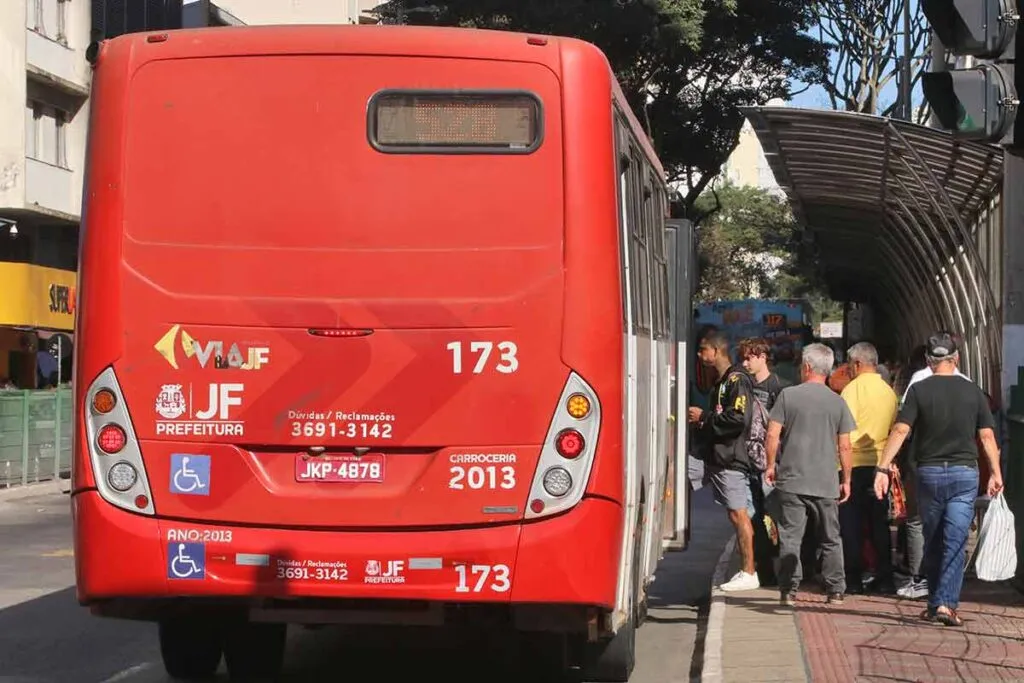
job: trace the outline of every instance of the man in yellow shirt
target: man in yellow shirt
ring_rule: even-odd
[[[843,388],[841,395],[856,420],[856,429],[851,433],[852,455],[851,498],[839,510],[848,593],[864,592],[863,577],[865,566],[863,550],[863,537],[867,533],[876,557],[876,569],[872,589],[884,593],[894,593],[891,541],[888,520],[889,507],[888,498],[879,501],[874,492],[874,478],[887,438],[898,412],[898,398],[892,387],[878,374],[878,352],[871,343],[859,342],[848,350],[849,373],[853,379]]]

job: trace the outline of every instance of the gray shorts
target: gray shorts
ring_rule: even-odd
[[[729,510],[746,510],[753,517],[754,509],[750,475],[743,471],[713,468],[709,467],[708,470],[714,494],[714,498],[717,503],[724,506]]]

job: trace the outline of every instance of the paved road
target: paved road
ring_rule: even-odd
[[[75,601],[73,563],[68,496],[56,494],[9,500],[0,498],[0,682],[11,683],[167,683],[171,680],[163,673],[153,625],[94,618]],[[700,662],[693,662],[701,607],[707,603],[710,576],[728,530],[723,512],[711,503],[706,489],[696,495],[694,541],[688,552],[667,554],[653,586],[650,619],[638,633],[638,664],[630,683],[680,683],[692,680],[691,671],[699,672]],[[397,681],[403,678],[519,682],[540,680],[527,663],[506,662],[466,652],[455,643],[435,642],[416,637],[397,642],[351,645],[344,633],[333,629],[310,631],[294,628],[290,634],[286,682],[341,680],[340,672],[364,671],[378,681]]]

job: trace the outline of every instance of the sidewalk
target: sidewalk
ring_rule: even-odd
[[[965,583],[959,614],[966,624],[960,629],[926,623],[918,618],[926,603],[879,596],[848,596],[842,606],[826,606],[822,593],[800,592],[795,609],[780,607],[778,591],[770,589],[728,595],[714,591],[722,613],[721,668],[705,669],[704,683],[773,681],[831,683],[899,681],[929,683],[1024,680],[1024,596],[1007,583],[986,583],[972,578]],[[731,557],[730,571],[737,561]]]

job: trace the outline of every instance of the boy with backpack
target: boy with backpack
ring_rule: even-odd
[[[694,427],[695,436],[706,444],[706,463],[716,502],[726,507],[735,530],[742,562],[740,571],[720,587],[723,591],[743,591],[760,588],[760,580],[755,572],[753,515],[755,511],[750,483],[751,477],[764,469],[766,461],[764,443],[767,421],[763,409],[754,397],[752,380],[741,367],[732,365],[728,341],[722,333],[715,333],[703,338],[698,349],[698,357],[704,365],[715,368],[719,378],[712,388],[710,406],[706,411],[698,407],[689,407],[688,420]]]
[[[769,369],[770,345],[762,338],[743,339],[738,346],[738,357],[752,381],[752,393],[765,429],[759,429],[756,419],[751,419],[751,427],[747,435],[748,450],[763,448],[769,414],[780,392],[789,384]],[[777,532],[774,522],[767,513],[765,507],[766,496],[770,488],[762,482],[762,468],[755,467],[751,474],[750,483],[753,502],[754,555],[759,581],[762,586],[774,586],[777,582],[775,574],[774,559],[777,555]]]

